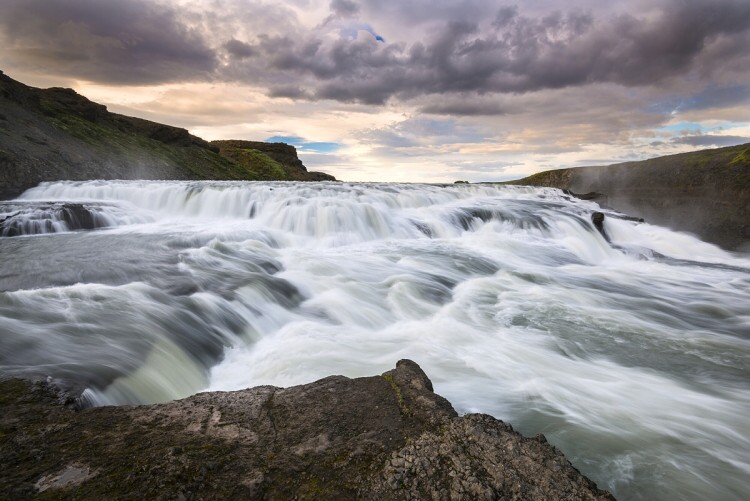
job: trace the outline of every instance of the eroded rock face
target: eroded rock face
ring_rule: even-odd
[[[0,498],[17,499],[51,495],[56,498],[99,499],[126,498],[161,499],[312,499],[612,499],[570,465],[560,452],[542,438],[524,438],[504,423],[486,415],[458,416],[448,401],[433,392],[431,382],[415,362],[403,360],[382,376],[352,379],[335,375],[310,384],[285,389],[267,386],[232,392],[203,393],[180,401],[150,406],[103,407],[76,411],[66,407],[50,387],[18,380],[0,381],[0,462],[5,466],[0,481]]]

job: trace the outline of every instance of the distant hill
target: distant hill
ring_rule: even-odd
[[[297,156],[295,148],[282,143],[241,142],[237,141],[209,143],[183,129],[141,119],[112,113],[104,106],[91,101],[72,90],[60,88],[40,89],[27,86],[0,72],[0,199],[13,197],[43,181],[102,179],[251,180],[335,180],[327,174],[308,172]]]
[[[629,162],[605,166],[572,168],[544,171],[508,184],[556,187],[580,194],[585,194],[601,204],[631,215],[644,218],[648,222],[696,234],[705,240],[729,249],[750,250],[750,143],[736,146],[673,155],[635,162]]]

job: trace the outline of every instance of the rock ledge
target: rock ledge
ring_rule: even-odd
[[[508,425],[487,415],[475,414],[459,417],[448,401],[433,392],[431,381],[416,363],[402,359],[394,369],[379,376],[352,379],[335,375],[307,385],[285,388],[265,386],[232,392],[202,393],[180,401],[148,406],[99,407],[77,411],[67,408],[49,385],[19,380],[0,381],[0,460],[4,470],[0,480],[0,499],[54,498],[59,499],[408,499],[614,499],[577,471],[543,436],[524,438]]]

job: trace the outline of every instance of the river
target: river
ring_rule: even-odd
[[[90,405],[163,402],[207,390],[230,390],[265,384],[290,386],[337,374],[355,377],[384,373],[400,358],[415,359],[459,412],[484,412],[507,421],[524,434],[544,433],[580,470],[621,499],[748,499],[750,488],[750,257],[729,253],[686,234],[631,220],[553,189],[487,185],[400,185],[390,184],[94,181],[45,183],[0,206],[0,229],[8,236],[0,239],[0,374],[42,376],[79,390]],[[603,211],[605,237],[592,225],[592,212]]]

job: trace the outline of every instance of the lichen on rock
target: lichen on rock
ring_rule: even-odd
[[[508,425],[488,415],[473,414],[460,417],[446,399],[434,393],[431,381],[416,363],[402,359],[395,368],[379,376],[352,379],[334,375],[309,384],[287,388],[265,386],[238,391],[202,393],[182,400],[156,405],[71,409],[49,384],[15,380],[0,381],[0,402],[4,411],[0,418],[0,460],[5,468],[0,480],[0,499],[54,498],[59,499],[247,499],[613,499],[609,493],[599,490],[542,437],[524,438]]]

